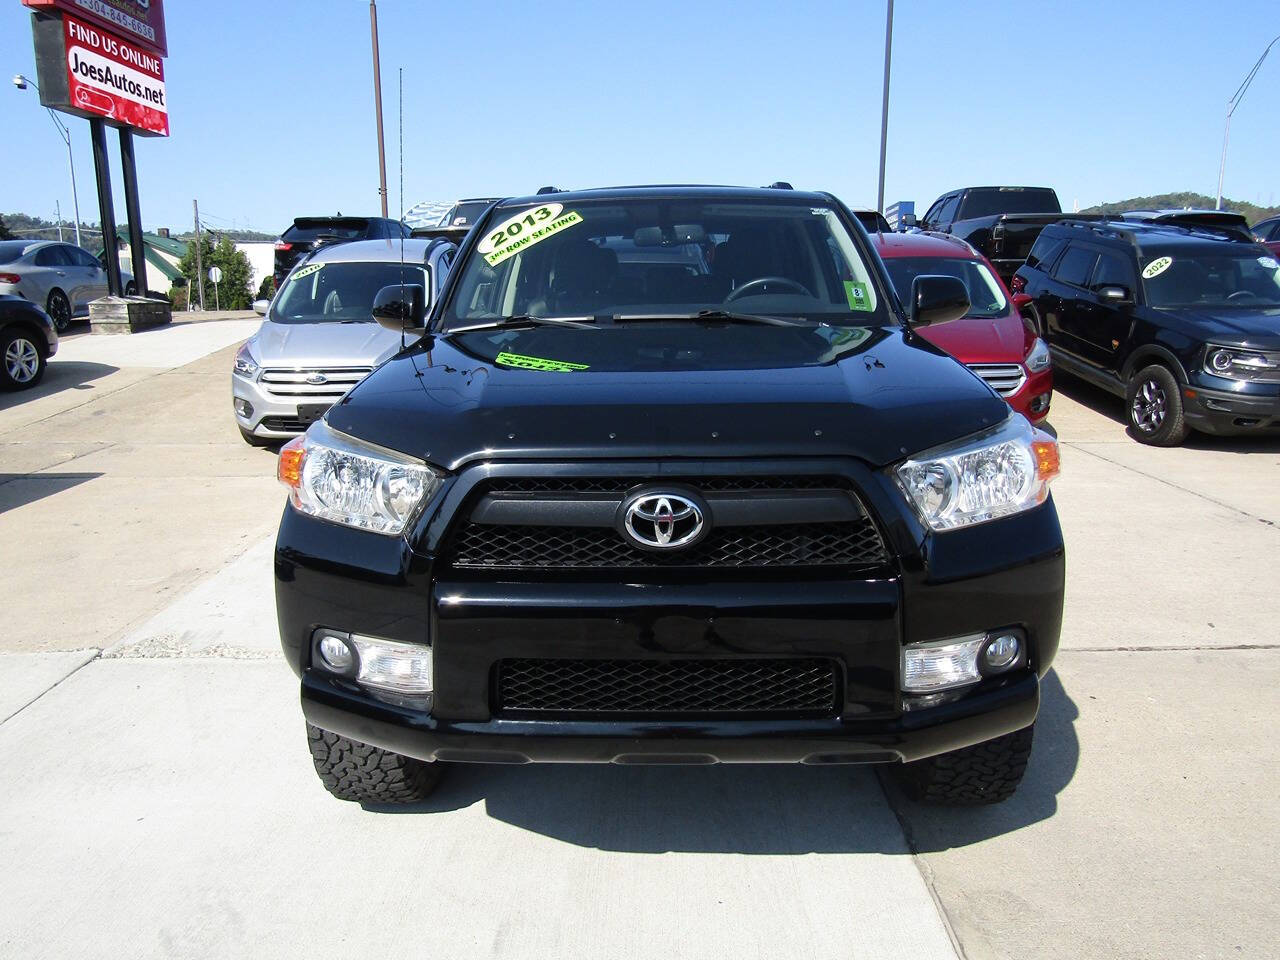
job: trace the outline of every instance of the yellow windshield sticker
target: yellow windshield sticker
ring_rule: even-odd
[[[585,370],[589,369],[589,365],[580,364],[501,352],[497,355],[495,363],[522,369],[552,372],[569,372]]]
[[[303,267],[295,272],[292,277],[293,280],[298,280],[318,272],[323,268],[324,263],[319,263]]]
[[[576,211],[563,212],[563,204],[551,203],[520,212],[488,231],[476,248],[490,266],[495,266],[524,249],[584,220]]]
[[[848,303],[851,310],[869,312],[875,310],[868,297],[865,285],[856,281],[845,280],[843,283]]]
[[[1171,265],[1173,261],[1172,257],[1165,256],[1152,260],[1142,272],[1143,279],[1151,279],[1159,275],[1168,269]]]

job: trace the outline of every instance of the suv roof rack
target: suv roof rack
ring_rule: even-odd
[[[540,187],[537,191],[535,195],[544,195],[568,192],[563,188],[548,185]]]

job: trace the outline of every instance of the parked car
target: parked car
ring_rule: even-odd
[[[1056,366],[1123,397],[1133,437],[1144,443],[1162,446],[1179,445],[1191,429],[1213,434],[1252,433],[1280,428],[1280,267],[1274,254],[1230,228],[1190,227],[1150,222],[1082,222],[1070,220],[1045,228],[1018,274],[1024,294],[1017,299],[1032,306],[1041,334],[1048,342]]]
[[[0,295],[7,294],[23,298],[42,307],[52,319],[59,332],[65,331],[76,316],[87,316],[89,302],[108,295],[107,274],[96,257],[81,247],[57,241],[0,240]],[[136,293],[136,284],[131,274],[122,269],[122,283],[127,294]]]
[[[990,803],[1010,796],[1027,766],[1041,678],[1055,658],[1063,606],[1063,542],[1047,484],[1057,470],[1058,448],[960,364],[914,332],[970,312],[965,285],[954,276],[917,277],[905,313],[855,216],[832,195],[775,188],[637,186],[503,200],[471,232],[433,306],[390,286],[374,302],[380,322],[426,336],[384,363],[279,455],[279,476],[290,492],[276,544],[274,571],[282,649],[300,681],[311,755],[326,789],[345,800],[396,804],[425,798],[452,761],[889,763],[915,795],[955,803]],[[713,258],[690,253],[676,269],[630,269],[650,249],[710,245]]]
[[[496,202],[497,198],[471,198],[457,201],[442,215],[436,225],[440,227],[469,227],[473,225],[489,206]]]
[[[893,229],[884,216],[875,210],[854,210],[854,216],[869,233],[892,233]]]
[[[1280,253],[1280,217],[1273,217],[1254,224],[1251,229],[1252,235],[1256,241],[1264,244],[1267,248],[1276,253]]]
[[[873,242],[901,299],[908,303],[915,278],[932,274],[959,277],[966,286],[971,306],[966,317],[922,330],[921,335],[965,364],[1020,413],[1036,424],[1048,415],[1052,397],[1052,374],[1049,348],[1014,305],[1007,289],[985,258],[964,241],[944,234],[930,233],[902,234],[872,234]]]
[[[11,391],[31,388],[40,382],[45,374],[48,359],[56,353],[58,348],[58,337],[54,321],[36,305],[25,299],[11,294],[0,294],[0,389]]]
[[[379,326],[372,317],[373,298],[384,285],[403,283],[437,291],[457,248],[449,242],[410,239],[396,242],[358,241],[319,248],[294,270],[271,302],[259,301],[253,306],[265,319],[257,332],[239,348],[233,363],[232,394],[236,422],[246,442],[260,446],[297,436],[381,362],[401,349],[404,338]]]
[[[963,188],[946,193],[932,204],[918,225],[923,230],[952,234],[968,242],[986,257],[1006,284],[1021,264],[1044,225],[1063,219],[1056,191],[1047,187],[991,186]]]
[[[410,236],[410,228],[401,221],[376,217],[346,217],[340,215],[331,217],[304,217],[295,219],[292,225],[285,230],[275,244],[274,263],[274,278],[278,289],[294,265],[314,249],[327,243],[361,239],[401,238]]]

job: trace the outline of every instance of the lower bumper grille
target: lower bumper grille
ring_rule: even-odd
[[[838,709],[837,664],[830,659],[802,659],[601,660],[524,658],[502,660],[497,664],[495,713],[629,714],[636,717],[699,714],[834,715]]]

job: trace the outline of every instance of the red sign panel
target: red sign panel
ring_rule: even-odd
[[[61,11],[73,14],[130,40],[163,57],[168,55],[163,4],[164,0],[22,0],[24,5],[45,12]]]
[[[170,134],[162,58],[72,16],[64,16],[65,46],[69,84],[69,100],[72,107],[162,136]]]

